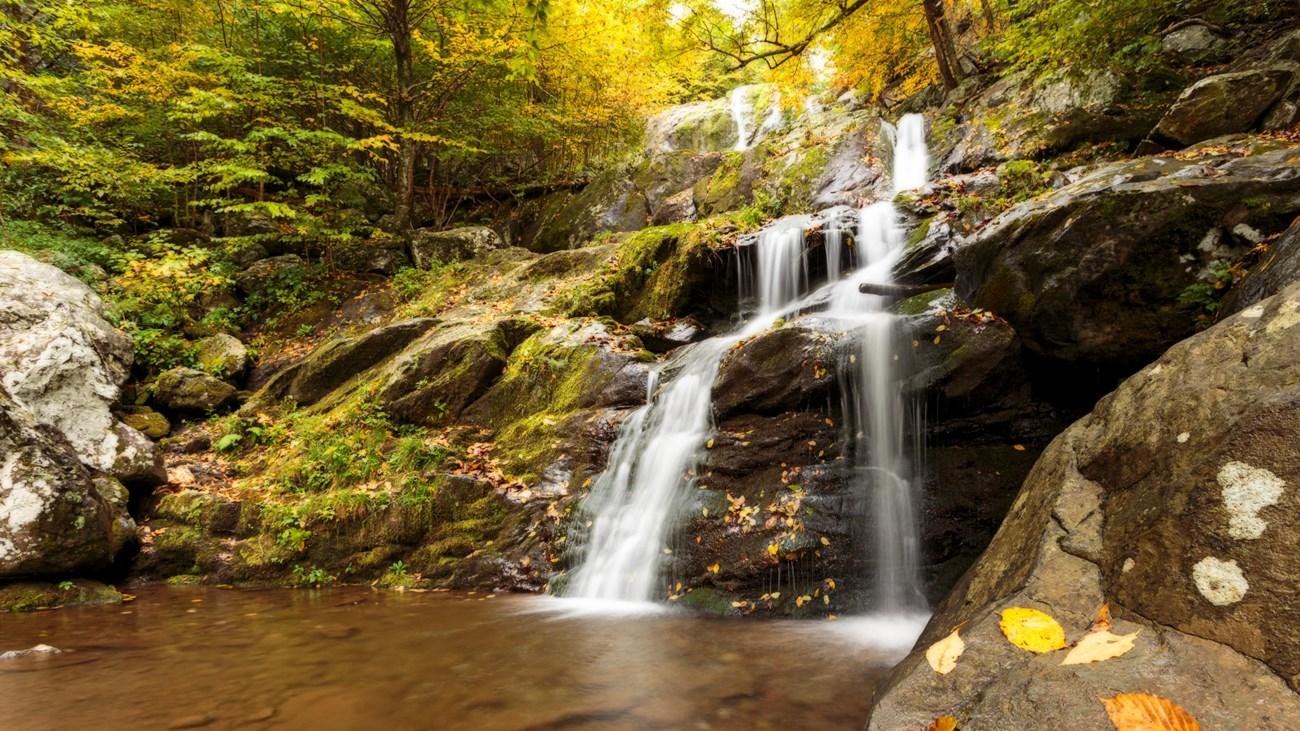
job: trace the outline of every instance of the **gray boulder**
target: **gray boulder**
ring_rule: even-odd
[[[65,574],[105,568],[124,540],[125,525],[118,525],[118,519],[124,516],[124,504],[100,495],[74,449],[60,435],[39,424],[33,414],[0,387],[0,537],[0,578]]]
[[[264,259],[257,261],[244,270],[235,275],[236,285],[245,296],[256,296],[264,294],[271,288],[288,280],[306,276],[306,262],[299,256],[292,253]]]
[[[1161,54],[1177,63],[1195,63],[1215,59],[1221,55],[1224,45],[1224,39],[1216,30],[1203,23],[1197,22],[1187,22],[1165,33],[1161,41]]]
[[[1271,67],[1214,75],[1200,80],[1185,89],[1156,126],[1151,135],[1157,142],[1174,146],[1185,146],[1224,135],[1250,131],[1289,88],[1295,76],[1295,69],[1284,66]]]
[[[1300,220],[1296,221],[1284,233],[1271,243],[1260,261],[1251,267],[1246,277],[1225,298],[1222,310],[1225,314],[1232,314],[1275,294],[1291,283],[1300,280]]]
[[[1105,731],[1113,728],[1098,698],[1139,691],[1165,696],[1191,713],[1204,728],[1285,729],[1300,710],[1300,697],[1291,689],[1300,673],[1300,603],[1295,601],[1295,574],[1300,571],[1300,452],[1294,437],[1300,425],[1300,284],[1183,342],[1127,381],[1051,444],[1031,472],[999,532],[982,557],[938,607],[916,647],[877,696],[868,729],[923,728],[942,713],[956,716],[961,728],[988,729],[1034,727]],[[1137,632],[1134,648],[1121,657],[1091,664],[1062,665],[1066,650],[1034,655],[1009,643],[998,628],[1000,613],[1011,606],[1047,611],[1063,626],[1068,642],[1081,639],[1103,603],[1110,603],[1117,635]],[[952,673],[938,674],[924,658],[928,646],[959,627],[966,648]]]
[[[413,232],[410,243],[411,253],[415,266],[421,269],[430,269],[434,264],[468,260],[479,258],[494,250],[505,248],[506,244],[494,230],[485,226],[465,226],[446,230],[435,230],[423,229]]]
[[[83,283],[61,271],[18,252],[0,250],[0,384],[41,423],[62,433],[85,465],[129,481],[156,479],[160,470],[158,450],[144,435],[117,420],[111,411],[134,360],[131,339],[104,320],[105,308],[101,299]]]

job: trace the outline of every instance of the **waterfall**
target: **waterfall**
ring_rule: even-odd
[[[651,378],[647,402],[623,423],[606,468],[594,482],[579,518],[580,524],[589,520],[591,525],[583,545],[574,547],[583,557],[564,592],[565,596],[600,601],[645,602],[664,596],[660,576],[663,558],[671,552],[668,542],[671,529],[690,492],[701,452],[712,430],[712,387],[723,358],[735,343],[768,329],[789,304],[795,301],[806,287],[804,233],[809,217],[789,217],[763,230],[754,246],[757,259],[757,317],[733,332],[686,347],[656,371]],[[660,386],[661,375],[670,375]]]
[[[622,424],[605,470],[594,482],[576,523],[590,529],[574,531],[574,548],[581,558],[564,592],[567,597],[607,601],[651,601],[665,594],[661,571],[675,520],[685,506],[705,443],[712,431],[712,388],[723,358],[735,343],[769,329],[777,319],[817,302],[826,305],[821,318],[858,337],[858,348],[842,367],[843,403],[854,485],[870,496],[874,575],[874,608],[892,614],[925,608],[919,582],[919,543],[916,513],[917,473],[909,435],[919,434],[917,419],[909,420],[897,364],[900,350],[898,320],[887,312],[885,298],[860,294],[857,287],[864,282],[889,283],[892,266],[903,248],[904,239],[893,203],[881,202],[860,210],[855,233],[857,270],[842,276],[843,231],[833,227],[826,229],[827,284],[808,296],[808,264],[804,238],[812,218],[794,215],[766,227],[753,244],[755,317],[732,332],[683,348],[651,377],[646,403]],[[922,118],[909,114],[900,121],[894,158],[895,188],[906,182],[926,185],[928,162]]]
[[[747,119],[752,110],[748,94],[748,89],[742,86],[734,89],[730,95],[730,107],[737,134],[737,140],[733,148],[736,152],[748,150],[750,134],[747,125]]]

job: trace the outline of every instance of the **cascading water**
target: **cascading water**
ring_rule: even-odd
[[[827,305],[821,318],[860,335],[860,347],[844,368],[844,410],[851,439],[855,482],[871,495],[875,574],[874,608],[897,614],[925,608],[919,589],[919,543],[915,509],[915,475],[907,435],[917,433],[914,419],[910,425],[895,363],[898,335],[895,318],[886,311],[884,298],[860,294],[858,287],[863,282],[887,283],[903,241],[894,207],[886,201],[860,210],[856,233],[857,267],[849,276],[842,276],[843,231],[828,228],[826,242],[828,284],[800,302],[809,285],[804,235],[811,219],[792,216],[764,229],[753,246],[755,318],[734,332],[687,347],[652,377],[647,402],[623,424],[606,469],[594,483],[581,517],[590,521],[581,560],[566,589],[566,596],[594,600],[646,602],[663,596],[661,569],[673,523],[687,499],[702,448],[712,430],[712,385],[724,357],[733,344],[768,329],[776,319],[816,301]],[[895,189],[926,183],[928,161],[924,143],[924,119],[911,114],[900,121],[894,158]]]
[[[736,152],[748,150],[750,134],[748,127],[748,118],[752,111],[747,88],[742,86],[734,88],[729,97],[731,114],[737,133],[737,140],[733,148]]]
[[[583,506],[583,516],[592,523],[583,550],[583,559],[566,588],[565,595],[589,600],[645,602],[661,597],[660,569],[674,517],[680,512],[691,484],[700,453],[712,430],[712,386],[723,358],[734,343],[767,329],[784,307],[798,298],[806,280],[804,261],[804,231],[808,218],[792,217],[763,231],[755,247],[758,260],[758,317],[735,332],[690,346],[664,366],[673,375],[659,388],[659,371],[651,377],[647,402],[623,424],[605,470],[593,484],[591,494]]]

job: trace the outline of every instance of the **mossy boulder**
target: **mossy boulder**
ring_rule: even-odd
[[[247,348],[237,337],[222,333],[200,339],[195,344],[195,356],[199,369],[226,381],[237,381],[246,373],[250,363],[250,356]]]
[[[122,594],[112,587],[98,582],[78,579],[58,583],[24,582],[0,585],[0,612],[23,612],[50,609],[61,607],[118,605],[124,602]]]
[[[506,244],[497,232],[486,226],[464,226],[445,230],[420,229],[411,234],[410,247],[415,266],[421,269],[431,269],[435,264],[476,259],[483,257],[492,251],[505,248]]]
[[[1291,86],[1296,74],[1295,64],[1284,66],[1269,67],[1213,75],[1200,80],[1185,89],[1152,131],[1152,139],[1174,147],[1182,147],[1220,136],[1250,131]]]
[[[147,406],[127,407],[121,417],[123,423],[150,438],[157,440],[167,436],[171,430],[171,423],[163,414]]]
[[[210,374],[193,368],[183,367],[176,367],[163,372],[150,384],[151,398],[154,403],[174,412],[208,412],[221,408],[234,400],[237,391],[235,387]]]

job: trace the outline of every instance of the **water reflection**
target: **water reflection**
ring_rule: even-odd
[[[318,592],[193,590],[160,588],[141,590],[139,599],[127,606],[0,616],[0,651],[49,644],[66,650],[65,654],[0,662],[0,730],[17,731],[75,728],[136,729],[189,725],[217,729],[405,729],[533,731],[548,729],[861,729],[873,685],[904,650],[878,647],[888,628],[863,628],[847,623],[714,620],[665,611],[618,616],[554,611],[556,604],[537,597],[382,593],[356,587]]]

